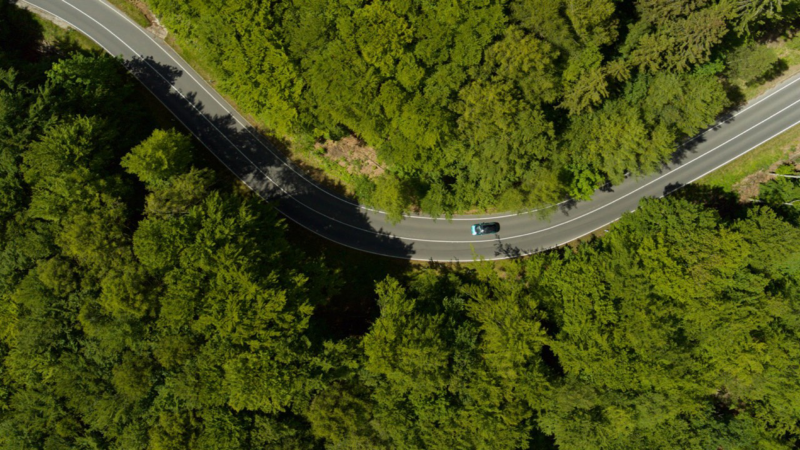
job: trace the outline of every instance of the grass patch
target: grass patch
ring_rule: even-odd
[[[127,0],[107,0],[113,5],[120,10],[135,22],[144,28],[150,27],[151,23],[145,14],[135,5]]]
[[[773,164],[788,157],[792,151],[793,146],[800,142],[800,125],[798,125],[715,171],[700,179],[697,183],[704,186],[721,188],[728,192],[733,192],[732,187],[747,176],[759,171],[768,169]]]
[[[82,50],[90,52],[103,52],[102,48],[89,38],[81,33],[71,29],[64,29],[47,20],[35,15],[30,15],[33,19],[41,28],[41,41],[44,46],[49,47],[61,48],[67,51],[78,50]]]
[[[773,41],[759,45],[772,49],[779,58],[779,69],[780,73],[761,83],[749,84],[744,82],[744,80],[730,80],[732,85],[740,92],[744,100],[748,101],[755,98],[794,75],[800,72],[800,35],[791,38],[789,37],[780,37]]]
[[[727,192],[734,192],[733,187],[747,177],[761,171],[765,171],[775,163],[788,158],[792,152],[793,147],[800,141],[800,125],[791,129],[697,181],[697,185],[720,188]],[[743,100],[748,101],[754,99],[800,72],[800,34],[793,36],[782,36],[770,42],[759,44],[773,50],[779,58],[780,74],[764,82],[756,84],[749,84],[741,80],[730,80],[732,86],[738,90]]]

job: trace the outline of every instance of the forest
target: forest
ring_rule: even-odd
[[[768,48],[754,45],[757,39],[787,30],[798,17],[798,0],[474,0],[470,1],[358,0],[232,1],[218,0],[146,0],[187,57],[208,70],[217,87],[276,136],[285,138],[294,149],[312,148],[315,142],[354,135],[376,150],[380,164],[388,169],[381,177],[356,177],[353,189],[361,202],[382,208],[397,217],[412,207],[436,216],[477,209],[519,210],[558,202],[565,198],[588,199],[600,185],[621,183],[626,173],[635,175],[655,171],[675,151],[676,143],[714,123],[718,115],[741,100],[733,81],[756,83],[773,73],[778,59]]]
[[[70,49],[37,47],[34,33],[15,25],[25,14],[0,2],[0,42],[0,449],[27,449],[332,449],[793,449],[800,446],[800,209],[794,207],[798,186],[794,178],[781,177],[766,185],[760,202],[744,206],[714,190],[685,188],[679,196],[646,200],[597,240],[501,265],[484,262],[462,266],[423,266],[376,280],[373,299],[379,310],[361,332],[342,335],[330,327],[330,302],[352,301],[333,262],[303,253],[289,243],[286,226],[271,207],[233,185],[201,156],[206,152],[180,130],[159,127],[131,78],[115,58]],[[28,46],[9,46],[10,36],[25,37]]]

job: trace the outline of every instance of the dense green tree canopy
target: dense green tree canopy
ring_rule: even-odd
[[[466,2],[301,0],[295,1],[147,0],[177,40],[214,74],[219,86],[278,134],[294,136],[297,143],[353,133],[378,150],[379,157],[399,183],[380,179],[377,186],[404,186],[393,199],[363,195],[360,200],[400,214],[413,201],[435,215],[478,207],[519,209],[561,200],[565,194],[584,199],[606,181],[618,182],[624,172],[648,171],[665,161],[677,140],[711,124],[726,105],[727,97],[716,71],[702,77],[691,74],[722,54],[734,52],[728,63],[733,74],[750,80],[762,75],[770,63],[766,53],[734,49],[732,36],[747,36],[797,16],[794,0],[481,0]],[[635,90],[637,111],[628,111],[629,92]],[[591,138],[569,130],[591,128]],[[670,114],[670,120],[657,120],[662,111]]]
[[[793,449],[800,446],[800,303],[800,217],[794,203],[800,194],[795,178],[780,177],[762,186],[760,204],[715,209],[699,202],[720,194],[684,190],[684,198],[648,199],[594,241],[500,265],[482,262],[469,266],[415,268],[401,278],[387,277],[374,286],[379,313],[363,335],[333,339],[320,312],[340,284],[323,261],[303,255],[284,236],[285,227],[270,207],[232,189],[200,161],[191,140],[175,130],[155,130],[116,59],[76,55],[25,63],[0,43],[0,448],[7,449],[526,449]],[[620,175],[615,160],[631,170],[657,161],[670,135],[694,133],[719,101],[713,76],[700,72],[634,74],[618,97],[574,116],[567,133],[583,127],[588,164],[569,166],[585,186]],[[503,146],[491,133],[526,114],[547,116],[554,108],[519,106],[550,94],[503,78],[518,70],[559,63],[518,54],[505,61],[486,59],[497,73],[474,80],[457,97],[465,109],[455,123],[486,144]],[[511,31],[491,51],[509,56],[509,43],[526,40],[528,49],[568,48],[612,39],[615,17],[604,15],[613,3],[599,2],[594,17],[572,13],[565,17],[582,34],[569,39],[530,16],[525,24],[564,39],[550,45]],[[519,97],[489,125],[474,119],[466,109],[486,106],[471,96],[515,89]],[[408,184],[387,177],[371,193],[378,199],[410,195]],[[384,71],[403,60],[382,57],[396,44],[375,41],[370,52]],[[402,10],[369,11],[371,24],[390,22],[403,31]],[[99,98],[124,100],[133,121],[119,122]],[[671,2],[648,2],[660,15],[688,14]],[[633,156],[600,151],[597,141],[628,148]],[[552,134],[534,132],[529,138],[545,147]],[[795,176],[795,166],[779,167],[778,174]],[[433,184],[434,197],[450,187]],[[612,135],[602,130],[613,123],[619,127]],[[82,95],[55,95],[75,88]],[[526,17],[521,5],[513,14]]]
[[[795,448],[800,442],[797,414],[800,409],[796,360],[800,355],[797,300],[800,296],[800,228],[765,207],[753,207],[737,220],[722,220],[717,211],[682,200],[645,200],[637,212],[626,215],[605,238],[592,244],[504,265],[502,272],[488,262],[457,272],[423,270],[405,287],[391,277],[377,287],[381,315],[357,347],[361,353],[348,373],[315,396],[308,414],[313,430],[333,448],[547,448],[574,449]]]
[[[153,131],[140,104],[131,100],[130,81],[114,58],[73,55],[50,66],[16,64],[30,71],[46,69],[40,86],[22,84],[14,70],[3,68],[0,90],[0,180],[0,368],[0,448],[41,448],[200,449],[217,448],[302,448],[314,441],[300,414],[329,366],[320,355],[321,344],[309,333],[309,320],[316,304],[325,300],[334,284],[321,264],[293,251],[284,238],[284,227],[269,205],[219,189],[210,170],[193,168],[195,148],[186,136],[173,131]],[[125,101],[128,121],[118,122],[102,98]]]

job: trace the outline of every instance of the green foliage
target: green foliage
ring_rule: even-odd
[[[190,208],[198,204],[204,199],[213,183],[213,174],[207,169],[199,169],[191,168],[189,172],[176,175],[168,179],[146,197],[145,213],[150,216],[165,216],[185,213]]]
[[[797,254],[769,243],[780,229],[791,243],[800,238],[799,232],[767,211],[755,211],[733,229],[720,225],[720,217],[685,201],[646,201],[637,212],[624,218],[596,248],[585,247],[549,269],[553,285],[545,273],[538,286],[551,306],[558,331],[553,349],[567,376],[555,392],[555,406],[541,417],[540,423],[563,448],[667,448],[747,446],[749,442],[763,442],[777,448],[790,448],[797,436],[783,434],[796,425],[778,412],[798,399],[765,395],[764,386],[791,382],[785,364],[798,349],[794,327],[776,316],[774,308],[792,308],[793,299],[771,288],[771,278],[797,277],[797,270],[765,275],[753,261],[773,261],[779,268]]]
[[[388,219],[395,224],[401,221],[404,214],[408,212],[407,207],[409,203],[408,196],[408,190],[398,178],[390,174],[386,174],[376,180],[374,192],[371,193],[370,199],[373,205],[386,212]]]
[[[766,23],[780,19],[784,5],[796,7],[796,3],[791,0],[745,0],[736,2],[737,8],[736,29],[741,34],[750,34],[754,29],[758,29]]]
[[[111,156],[110,146],[116,135],[98,119],[77,116],[72,120],[67,122],[54,124],[45,129],[39,140],[33,143],[28,151],[22,154],[22,170],[25,181],[32,186],[43,184],[49,177],[60,176],[66,172],[79,171],[84,168],[94,174],[99,173],[106,169]]]
[[[149,131],[141,123],[123,123],[110,115],[102,99],[124,99],[129,85],[114,59],[74,56],[56,64],[40,77],[41,86],[17,84],[13,71],[3,72],[0,142],[3,193],[0,212],[0,375],[0,445],[4,448],[253,448],[312,448],[315,440],[300,415],[330,364],[320,360],[309,322],[315,306],[331,287],[325,267],[291,250],[283,235],[284,227],[271,208],[254,200],[215,189],[211,170],[191,168],[192,141],[175,131]],[[125,187],[135,179],[121,172],[123,166],[145,184],[136,190]],[[142,117],[139,104],[129,104],[130,118]],[[129,154],[122,136],[140,141]]]
[[[122,160],[121,165],[129,172],[136,175],[142,182],[154,188],[159,187],[173,178],[186,172],[192,161],[192,144],[190,138],[173,130],[171,131],[155,130],[152,136],[134,148]]]
[[[778,57],[773,50],[765,46],[755,45],[750,45],[739,48],[729,56],[728,64],[731,77],[741,79],[748,83],[756,80],[768,73],[778,61]]]
[[[772,180],[760,186],[759,191],[759,199],[765,202],[775,208],[780,208],[786,206],[800,208],[800,178],[795,178],[800,176],[794,169],[793,165],[786,164],[780,167],[776,171],[778,175]]]
[[[44,87],[45,91],[38,106],[51,108],[53,112],[58,111],[64,114],[81,114],[87,111],[107,117],[117,117],[119,112],[127,110],[125,102],[131,94],[132,88],[127,78],[120,76],[120,64],[112,58],[100,58],[78,54],[74,54],[70,58],[58,60],[47,73],[47,82]],[[130,121],[133,117],[127,116],[126,120]]]
[[[588,168],[576,166],[570,172],[571,180],[569,194],[570,197],[577,200],[589,200],[597,189],[602,185],[605,179],[599,174]]]
[[[334,448],[545,448],[548,434],[559,449],[746,448],[753,445],[779,449],[795,448],[800,436],[794,413],[800,405],[793,362],[800,353],[797,294],[800,283],[800,229],[765,207],[753,208],[734,223],[723,221],[717,212],[680,199],[645,200],[636,212],[625,215],[603,239],[572,249],[505,264],[501,271],[488,262],[456,271],[423,269],[405,284],[389,278],[377,285],[380,316],[360,344],[364,354],[354,357],[338,381],[316,394],[308,416],[314,432]]]
[[[608,84],[605,71],[601,66],[603,57],[597,47],[589,47],[571,56],[566,70],[562,73],[565,84],[564,91],[564,99],[560,106],[568,110],[571,115],[577,115],[591,107],[600,104],[608,95]]]
[[[389,278],[377,286],[381,315],[369,334],[363,338],[365,382],[371,389],[374,404],[371,409],[373,427],[382,435],[390,438],[392,448],[517,448],[523,447],[533,426],[532,411],[525,402],[537,401],[547,387],[537,355],[545,340],[535,301],[519,286],[503,282],[496,274],[489,270],[476,275],[469,283],[454,277],[438,277],[432,272],[422,272],[408,291],[395,280]]]
[[[589,199],[596,188],[606,180],[616,184],[623,180],[625,172],[642,173],[658,167],[674,150],[673,143],[677,137],[693,135],[711,123],[727,104],[723,89],[712,75],[697,74],[672,74],[640,75],[630,82],[623,98],[606,102],[601,110],[580,114],[573,121],[567,135],[571,159],[576,162],[567,167],[571,175],[570,195],[577,199]]]
[[[794,36],[794,37],[788,40],[787,41],[787,47],[794,50],[800,50],[800,36]]]
[[[565,0],[565,11],[579,40],[586,44],[592,44],[598,46],[610,44],[614,42],[618,34],[617,29],[617,22],[614,17],[615,7],[611,0]]]
[[[782,204],[799,195],[795,178],[779,177],[762,187],[762,205],[725,212],[736,219],[723,219],[717,211],[680,198],[644,200],[636,212],[625,215],[602,239],[498,266],[483,261],[469,267],[425,267],[402,279],[386,278],[375,287],[380,313],[364,336],[329,341],[315,314],[337,284],[322,262],[300,254],[283,238],[284,226],[269,205],[217,187],[212,170],[192,166],[190,141],[178,133],[124,126],[92,99],[126,94],[127,80],[100,69],[82,71],[81,81],[63,74],[64,68],[105,67],[105,58],[64,62],[24,83],[9,69],[0,73],[0,361],[0,448],[306,449],[510,449],[797,448],[800,443],[800,383],[796,371],[800,350],[800,236],[795,209]],[[455,103],[455,131],[470,138],[447,149],[473,165],[485,157],[509,171],[533,158],[509,183],[493,177],[504,205],[514,205],[555,190],[565,171],[575,197],[589,195],[600,184],[659,163],[675,138],[704,127],[724,104],[711,71],[634,74],[618,96],[575,115],[567,129],[563,166],[547,159],[559,125],[550,119],[559,96],[536,86],[565,86],[541,68],[568,62],[584,40],[600,41],[617,26],[606,2],[573,4],[599,8],[597,17],[569,16],[582,35],[571,42],[546,42],[558,33],[531,16],[523,23],[542,37],[521,34],[517,27],[472,29],[498,16],[491,2],[484,2],[479,19],[441,15],[476,38],[505,33],[479,65],[481,72],[444,96]],[[407,179],[390,173],[373,182],[362,178],[360,189],[382,207],[401,215],[414,194]],[[452,192],[466,192],[479,174],[422,183],[420,203],[445,212],[459,206]],[[704,2],[688,4],[655,0],[639,3],[654,25],[701,10]],[[410,57],[384,58],[373,48],[375,60],[367,71],[410,70],[402,83],[415,84]],[[404,31],[402,19],[413,5],[395,5],[386,11],[370,11],[370,26],[390,22]],[[418,63],[446,57],[432,41],[415,58]],[[88,97],[67,99],[51,94],[75,87]],[[502,136],[513,133],[529,147],[518,151]],[[370,42],[387,53],[406,47],[396,43]],[[517,17],[542,2],[516,3]],[[385,91],[404,97],[405,84],[389,84]],[[459,65],[474,57],[474,49],[461,48]],[[527,84],[521,73],[535,73],[536,85]],[[542,58],[527,59],[527,52],[541,51]],[[309,34],[307,45],[325,43]],[[525,40],[521,53],[510,44]],[[23,70],[48,70],[45,63]]]
[[[598,158],[574,130],[590,121],[617,129],[630,126],[629,136],[600,167],[593,161],[590,170],[615,182],[626,170],[650,170],[665,160],[676,139],[711,123],[728,99],[719,78],[728,31],[786,19],[778,13],[788,9],[784,0],[733,1],[597,0],[483,0],[463,3],[383,1],[302,0],[291,2],[221,2],[149,0],[150,4],[189,55],[209,70],[224,92],[278,133],[328,139],[352,133],[376,149],[379,158],[411,191],[393,189],[398,199],[380,199],[396,212],[410,208],[409,201],[438,216],[476,208],[536,206],[557,200],[574,186],[561,174]],[[652,76],[655,85],[637,100],[656,104],[664,101],[659,81],[680,105],[667,104],[673,115],[686,114],[687,121],[634,120],[631,125],[617,121],[632,119],[626,114],[611,114],[628,91]],[[373,192],[362,184],[357,190],[363,203],[374,204]],[[589,198],[592,182],[586,184],[581,198]]]
[[[637,8],[643,20],[633,25],[624,47],[625,53],[630,55],[631,62],[645,71],[656,72],[664,69],[681,72],[686,71],[695,65],[708,62],[713,49],[728,32],[728,21],[734,16],[732,2],[666,2],[659,0],[638,2]]]

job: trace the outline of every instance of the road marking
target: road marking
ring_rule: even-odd
[[[201,137],[193,134],[202,145],[206,147],[215,157],[221,163],[244,184],[265,201],[270,201],[261,192],[251,185],[245,180],[237,175],[235,171],[229,166],[211,150],[210,146],[205,143]],[[405,260],[410,259],[416,261],[428,261],[431,259],[413,258],[409,258],[375,252],[351,246],[345,243],[333,241],[338,244],[356,251],[364,252],[378,256]],[[96,43],[108,53],[112,54],[108,49],[90,35],[74,24],[41,6],[30,4],[62,20],[70,26],[83,34]],[[308,231],[327,240],[333,240],[325,236],[313,229],[308,227],[295,219],[291,220]],[[165,108],[170,109],[147,85],[141,83]],[[173,115],[185,128],[190,129],[186,123],[179,117],[173,114]],[[450,260],[434,260],[438,262],[452,261]],[[282,212],[286,217],[290,216]],[[26,0],[21,1],[28,3]]]
[[[103,0],[98,0],[104,5],[127,22],[151,41],[166,55],[224,110],[249,134],[264,148],[268,151],[284,166],[288,168],[307,183],[330,196],[345,203],[363,210],[385,215],[384,211],[368,207],[350,201],[332,193],[318,184],[307,178],[304,173],[295,169],[293,165],[285,160],[282,154],[273,150],[270,146],[266,145],[260,137],[255,135],[237,116],[238,112],[230,105],[230,109],[205,87],[205,80],[199,81],[190,71],[176,59],[165,46],[157,41],[141,27],[112,5]],[[454,221],[465,221],[496,220],[533,213],[559,206],[569,202],[569,198],[557,204],[518,213],[507,214],[499,216],[455,217],[445,220]],[[730,118],[736,117],[792,85],[800,80],[800,75],[796,75],[794,80],[737,112]],[[144,57],[118,36],[98,21],[77,7],[66,0],[61,1],[65,3],[97,23],[137,55]],[[718,122],[679,146],[679,148],[703,136],[706,132],[715,130],[717,126],[725,123],[728,119]],[[296,199],[270,178],[271,182],[282,191],[299,203],[314,212],[323,215],[323,214]],[[433,217],[403,214],[403,218],[437,220]],[[243,154],[254,167],[268,177],[255,162]],[[183,97],[182,93],[176,89],[175,90]],[[220,134],[225,134],[215,127]],[[172,84],[162,76],[168,84]],[[161,76],[154,68],[152,69]]]
[[[148,63],[150,68],[170,85],[170,88],[174,90],[208,121],[214,129],[222,135],[228,143],[247,159],[250,164],[270,182],[288,195],[299,204],[333,221],[360,231],[382,236],[409,241],[440,243],[467,243],[471,244],[498,241],[497,239],[485,240],[456,241],[448,240],[430,240],[402,237],[386,233],[365,229],[341,222],[315,210],[295,199],[265,173],[234,144],[174,86]],[[714,148],[675,168],[642,186],[610,202],[582,215],[556,225],[543,229],[502,239],[499,242],[521,238],[547,231],[562,226],[580,219],[607,207],[637,192],[726,145],[800,102],[798,100]],[[786,128],[729,160],[686,183],[690,184],[700,178],[726,165],[792,128],[800,123],[799,121]],[[144,59],[142,55],[138,53],[124,41],[95,19],[65,0],[61,1],[78,11],[107,31],[132,51]],[[111,54],[105,46],[75,25],[42,7],[34,5],[63,20],[71,26],[91,39]],[[534,251],[519,250],[519,255],[528,255],[559,247],[573,241],[587,233],[584,233],[569,240],[555,246]],[[798,78],[747,108],[748,109],[800,80]],[[388,255],[364,250],[345,244],[339,244],[356,250],[383,256],[397,257],[393,255]],[[326,239],[330,239],[313,230],[293,219],[296,222],[304,228]],[[254,189],[243,179],[237,176],[242,182],[264,198],[262,194]],[[515,258],[516,256],[493,258],[486,260],[499,260]],[[618,218],[594,230],[599,229],[619,220]],[[196,136],[206,148],[210,148],[200,137]],[[426,261],[433,259],[412,258],[413,260]],[[233,172],[221,159],[217,157],[227,168]],[[184,122],[176,116],[181,123],[186,126]],[[451,261],[451,259],[433,261]],[[477,218],[467,220],[481,220]],[[677,191],[680,187],[671,192]]]
[[[800,80],[800,73],[799,73],[789,78],[789,80],[794,79],[768,95],[757,98],[755,103],[747,104],[745,108],[740,110],[735,113],[732,117],[737,117],[737,116],[754,107],[773,96],[780,92],[789,87]]]
[[[306,182],[335,199],[363,210],[380,214],[387,215],[384,211],[362,205],[348,200],[336,195],[313,181],[308,179],[304,173],[295,169],[294,165],[286,161],[281,153],[273,150],[270,146],[265,144],[261,138],[257,136],[237,117],[238,111],[223,98],[224,104],[217,98],[216,91],[212,93],[205,86],[205,80],[200,81],[191,73],[192,67],[189,71],[170,53],[171,47],[166,47],[156,40],[140,26],[133,21],[118,9],[104,0],[98,0],[130,24],[151,41],[163,52],[208,95],[235,120],[248,133],[264,148],[272,154],[280,163],[288,168]],[[754,107],[792,85],[800,80],[800,74],[796,74],[792,81],[766,96],[759,99],[754,103],[749,105],[733,114],[730,118],[718,121],[713,125],[677,147],[678,149],[703,136],[706,132],[715,130],[720,125]],[[511,213],[497,216],[453,217],[445,220],[452,221],[469,221],[496,220],[530,214],[562,205],[571,201],[571,198],[558,203],[518,213]],[[439,219],[429,216],[403,214],[403,218],[435,220]],[[135,53],[133,49],[118,36],[114,35],[118,39]],[[61,0],[77,10],[81,11],[66,0]]]
[[[142,28],[114,6],[103,0],[98,0],[124,19],[142,33],[170,58],[186,74],[239,124],[243,130],[252,135],[257,140],[259,144],[273,155],[280,163],[288,168],[306,182],[312,185],[326,194],[340,201],[364,210],[386,215],[386,212],[364,206],[358,203],[353,202],[334,194],[313,181],[308,179],[305,174],[301,171],[296,170],[291,162],[287,162],[282,154],[273,150],[270,146],[265,144],[260,137],[251,132],[247,125],[240,120],[238,111],[231,105],[229,110],[215,95],[208,91],[204,85],[205,79],[201,82],[175,58],[172,55],[169,50],[162,45]],[[415,218],[436,219],[431,217],[414,216],[404,215],[404,217]],[[61,0],[68,4],[67,0]],[[70,5],[77,9],[74,5]]]
[[[799,99],[746,130],[691,160],[672,169],[660,176],[624,195],[610,202],[581,215],[561,223],[542,229],[501,239],[503,241],[516,239],[533,235],[548,231],[575,221],[590,215],[618,202],[668,176],[673,174],[692,163],[712,153],[722,147],[735,140],[790,108],[796,104],[800,103]],[[723,166],[758,147],[781,134],[800,123],[799,121],[786,128],[724,163],[687,183],[688,184]],[[393,236],[402,239],[412,241],[438,243],[477,243],[494,242],[496,239],[484,240],[457,241],[447,240],[431,240]],[[679,190],[677,188],[669,193]],[[566,242],[571,242],[574,238]]]
[[[168,84],[171,90],[175,91],[179,95],[204,119],[235,149],[260,173],[276,187],[294,201],[308,209],[326,218],[341,224],[358,230],[380,234],[371,230],[367,230],[342,222],[323,213],[313,208],[298,200],[270,177],[237,146],[212,122],[178,89],[166,78],[157,71],[153,66],[148,63],[144,55],[139,53],[122,39],[98,21],[80,9],[65,0],[61,1],[73,8],[97,24],[118,40],[133,53],[139,56],[142,60],[151,70]],[[85,32],[76,27],[80,32],[85,34]],[[213,152],[209,146],[204,144],[208,148]],[[270,200],[266,197],[265,200]],[[276,207],[279,211],[281,209]]]
[[[270,146],[265,144],[260,137],[251,132],[249,128],[237,116],[238,112],[231,104],[229,109],[211,92],[207,90],[204,84],[205,80],[201,78],[203,82],[199,81],[170,53],[171,47],[163,45],[155,39],[141,27],[118,9],[104,0],[98,0],[129,23],[157,46],[163,52],[207,94],[235,120],[243,129],[254,137],[262,147],[266,149],[284,165],[308,183],[332,197],[340,201],[367,211],[387,215],[384,211],[366,206],[353,202],[334,194],[307,177],[302,171],[298,171],[290,161],[287,162],[282,154],[273,150]],[[453,217],[445,220],[454,221],[497,220],[526,214],[530,214],[562,205],[572,200],[568,199],[553,205],[550,205],[518,213],[511,213],[499,216],[483,217]],[[403,214],[403,218],[416,219],[437,220],[439,217]],[[74,8],[79,10],[76,6],[69,4]],[[61,0],[68,4],[67,0]],[[121,41],[119,37],[114,35]]]
[[[112,35],[135,55],[141,57],[143,62],[158,76],[162,79],[179,95],[228,142],[231,147],[235,149],[238,153],[248,161],[253,168],[260,173],[271,183],[291,199],[300,205],[321,216],[331,221],[339,224],[362,232],[371,233],[377,236],[381,236],[410,241],[427,242],[450,242],[396,236],[390,233],[382,232],[370,229],[366,229],[346,223],[319,211],[298,200],[268,175],[237,146],[212,122],[167,79],[151,65],[147,61],[144,55],[138,52],[126,42],[100,22],[79,8],[65,0],[60,0],[92,21]],[[68,21],[64,20],[83,34],[88,34]],[[213,154],[215,152],[196,135],[195,135]],[[452,241],[451,243],[482,242],[480,241]],[[288,217],[290,216],[282,211],[278,205],[274,206]],[[257,191],[261,197],[267,200],[271,200]],[[230,167],[223,163],[231,172],[235,173]],[[242,178],[237,175],[237,178],[244,182]],[[51,12],[56,17],[60,17]],[[309,229],[305,225],[304,228]],[[185,126],[187,125],[181,121]]]

